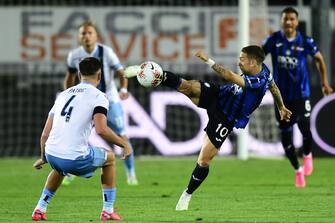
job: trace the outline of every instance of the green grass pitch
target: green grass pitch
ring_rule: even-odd
[[[125,222],[150,222],[154,223],[167,222],[187,223],[192,222],[206,222],[210,223],[221,222],[314,222],[335,222],[335,159],[315,159],[315,170],[312,176],[307,177],[307,187],[303,189],[296,189],[294,185],[294,173],[287,160],[273,160],[251,159],[247,161],[241,161],[231,158],[219,158],[215,159],[210,169],[210,173],[205,182],[194,194],[188,212],[178,212],[174,210],[176,203],[182,191],[187,184],[191,173],[195,165],[196,156],[191,158],[169,158],[137,159],[136,166],[140,186],[128,186],[125,181],[124,169],[121,160],[117,161],[118,182],[117,191],[116,209],[125,218]],[[40,172],[32,168],[33,159],[0,159],[0,222],[32,222],[31,213],[37,202],[50,168],[46,166]],[[100,222],[99,217],[102,204],[102,199],[99,181],[99,170],[91,180],[77,178],[70,186],[60,188],[48,208],[47,216],[49,222]]]

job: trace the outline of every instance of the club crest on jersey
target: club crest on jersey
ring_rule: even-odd
[[[236,84],[233,84],[231,88],[232,92],[234,95],[238,95],[242,93],[243,90],[241,89],[243,88]]]
[[[294,51],[304,51],[304,48],[299,46],[293,46],[290,48]]]
[[[283,44],[284,43],[277,43],[275,44],[277,48],[281,47]]]

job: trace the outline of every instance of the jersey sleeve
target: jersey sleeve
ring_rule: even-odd
[[[55,103],[52,108],[50,110],[48,116],[54,116],[55,110]]]
[[[73,51],[69,52],[67,59],[67,64],[68,72],[72,74],[75,73],[77,73],[77,69],[73,59],[73,52],[71,52]]]
[[[271,52],[273,48],[274,37],[275,36],[271,35],[269,36],[263,40],[262,45],[263,50],[266,55]]]
[[[313,56],[318,52],[319,52],[318,48],[315,43],[314,39],[310,37],[306,37],[306,41],[305,41],[307,52],[309,55]]]
[[[271,82],[273,80],[273,76],[272,73],[269,73],[268,77],[267,78],[268,82]]]
[[[111,48],[107,48],[106,52],[107,50],[108,63],[111,68],[112,69],[116,71],[122,69],[123,69],[123,67],[119,59],[115,53]]]
[[[100,92],[96,95],[96,99],[94,101],[94,108],[98,107],[102,107],[108,110],[109,106],[109,102],[105,94],[101,92]]]

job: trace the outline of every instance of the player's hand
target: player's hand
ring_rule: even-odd
[[[41,159],[36,160],[33,165],[34,168],[38,169],[42,169],[42,166],[46,163],[43,159],[39,158]]]
[[[282,120],[286,120],[284,121],[289,122],[292,114],[293,113],[284,106],[279,110],[279,111],[281,119]]]
[[[200,50],[196,52],[195,55],[197,57],[205,62],[208,61],[209,58],[207,54]]]
[[[322,88],[323,95],[326,96],[327,96],[333,93],[333,89],[329,84],[325,84]]]
[[[121,159],[123,160],[128,159],[128,158],[133,152],[132,148],[128,142],[127,142],[125,146],[124,145]]]

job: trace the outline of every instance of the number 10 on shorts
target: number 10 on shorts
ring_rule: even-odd
[[[222,142],[222,139],[227,135],[229,131],[227,127],[226,129],[225,125],[224,127],[222,123],[219,123],[216,129],[216,134],[220,134],[219,135],[220,138],[216,137],[216,141]]]

